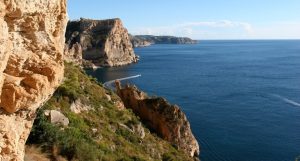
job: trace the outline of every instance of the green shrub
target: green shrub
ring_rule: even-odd
[[[101,160],[106,161],[114,161],[119,160],[130,161],[161,160],[160,155],[165,160],[183,160],[188,161],[193,160],[180,151],[175,150],[171,145],[155,135],[153,132],[151,135],[149,130],[145,128],[146,134],[145,138],[141,140],[139,136],[122,127],[116,128],[120,124],[124,124],[129,127],[140,124],[140,119],[130,110],[120,110],[114,105],[114,101],[120,101],[117,95],[111,91],[105,89],[94,79],[86,75],[84,71],[67,63],[65,65],[65,80],[52,97],[38,112],[32,130],[28,139],[27,144],[34,144],[46,151],[52,153],[53,156],[60,155],[70,160],[87,161],[96,161]],[[70,121],[68,127],[64,127],[51,124],[48,119],[44,114],[44,110],[60,110]],[[92,110],[78,114],[72,113],[70,109],[71,103],[77,99],[81,99],[81,102],[93,108]],[[107,101],[105,96],[106,92],[110,94],[113,101]],[[157,155],[153,155],[149,148],[156,150]],[[90,129],[98,129],[95,133]],[[53,153],[53,149],[57,149],[57,153]]]
[[[139,142],[139,137],[133,133],[126,129],[120,128],[116,130],[116,134],[117,134],[123,137],[127,140],[131,142],[131,143],[138,144]]]
[[[176,152],[171,152],[163,154],[162,159],[164,161],[180,161],[180,159],[176,157]]]
[[[117,160],[120,161],[147,161],[143,159],[135,156],[133,157],[127,157],[125,156],[124,158]]]

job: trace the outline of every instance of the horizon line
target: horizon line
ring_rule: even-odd
[[[286,40],[300,40],[300,38],[293,39],[293,38],[288,39],[286,38],[279,38],[273,39],[263,38],[259,38],[257,39],[194,39],[192,40],[201,41],[218,41],[222,40],[225,41],[223,40],[234,41],[238,41],[249,40],[247,41],[251,40],[256,41],[254,40],[259,40],[264,41],[264,40],[268,41],[271,40],[275,41]]]

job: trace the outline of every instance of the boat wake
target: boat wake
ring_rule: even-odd
[[[276,94],[272,94],[272,96],[278,98],[287,103],[294,106],[300,107],[300,103],[299,103],[295,101],[284,97]]]
[[[141,77],[140,73],[139,75],[132,76],[128,77],[121,78],[108,81],[103,84],[105,88],[107,88],[113,90],[114,90],[115,86],[114,88],[114,85],[113,85],[116,80],[122,81],[136,78]]]

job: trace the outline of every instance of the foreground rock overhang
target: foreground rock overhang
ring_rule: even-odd
[[[52,94],[63,78],[63,51],[65,38],[64,37],[67,20],[66,9],[66,0],[44,0],[40,1],[30,0],[7,0],[0,2],[0,108],[0,160],[4,161],[9,160],[23,160],[24,156],[24,146],[32,125],[35,115],[36,109],[42,105]]]

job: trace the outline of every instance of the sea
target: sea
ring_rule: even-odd
[[[140,56],[140,62],[127,66],[112,68],[102,68],[95,71],[86,71],[91,75],[95,76],[99,81],[104,83],[111,80],[129,77],[133,77],[125,82],[134,84],[141,89],[151,95],[165,97],[173,104],[179,105],[186,115],[190,122],[192,130],[200,145],[200,161],[300,161],[300,40],[209,40],[201,41],[197,44],[181,45],[156,45],[135,49],[136,54]]]

